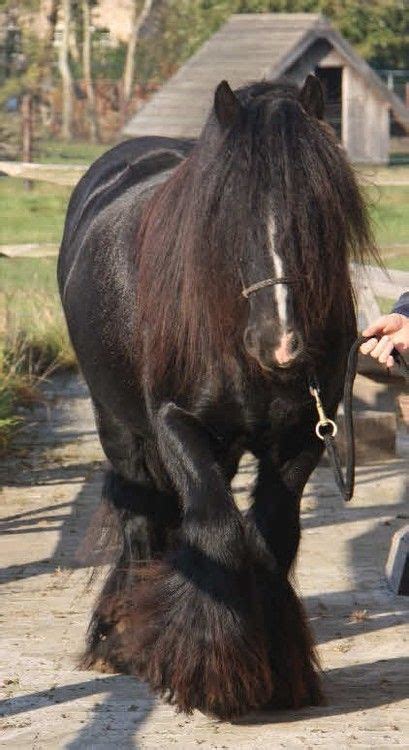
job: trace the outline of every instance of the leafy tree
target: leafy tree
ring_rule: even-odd
[[[136,51],[135,62],[138,80],[142,82],[152,78],[158,82],[168,77],[181,64],[196,51],[199,46],[216,31],[231,13],[280,12],[321,12],[354,46],[360,54],[376,67],[409,67],[409,24],[407,0],[167,0],[159,4],[154,40],[150,37],[140,39]]]
[[[237,12],[320,12],[331,20],[336,28],[351,42],[360,54],[376,67],[407,68],[409,64],[409,13],[407,0],[238,0]]]
[[[159,84],[167,78],[209,38],[232,13],[249,12],[319,12],[326,16],[368,62],[376,67],[409,68],[409,21],[408,0],[134,0],[133,30],[129,45],[119,44],[115,48],[102,44],[103,31],[98,29],[91,35],[91,11],[100,0],[48,0],[47,30],[39,39],[26,19],[44,9],[44,0],[0,0],[1,21],[6,21],[0,29],[0,103],[9,97],[31,93],[36,99],[41,111],[47,112],[47,94],[58,79],[63,87],[64,125],[65,136],[70,137],[72,126],[74,78],[84,78],[91,138],[98,139],[94,85],[96,77],[122,80],[125,101],[130,97],[135,79],[141,86]],[[57,55],[54,43],[57,16],[68,19],[59,51],[59,67],[55,66]],[[8,18],[10,22],[10,36],[4,36]]]
[[[3,51],[2,70],[0,70],[0,79],[2,84],[0,98],[2,102],[13,94],[18,96],[34,86],[38,79],[39,69],[41,58],[41,49],[36,36],[31,32],[29,28],[20,26],[19,21],[19,14],[23,8],[16,9],[15,4],[3,1],[1,8],[3,15],[2,41]],[[22,7],[27,11],[33,8],[33,2],[24,2]]]

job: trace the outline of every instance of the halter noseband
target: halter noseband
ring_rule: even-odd
[[[279,284],[288,284],[295,283],[288,277],[280,277],[278,278],[267,278],[251,285],[247,287],[242,290],[242,295],[247,299],[253,293],[267,287]]]

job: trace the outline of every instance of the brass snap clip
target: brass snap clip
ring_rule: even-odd
[[[320,396],[318,387],[315,385],[310,385],[310,393],[315,400],[316,407],[319,418],[316,424],[315,429],[316,434],[319,439],[324,440],[326,435],[328,435],[333,438],[336,436],[338,429],[335,422],[326,416]]]

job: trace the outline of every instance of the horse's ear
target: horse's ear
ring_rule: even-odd
[[[238,99],[230,87],[227,81],[223,80],[217,87],[215,91],[214,102],[215,113],[222,128],[226,129],[232,126],[237,120],[241,111],[241,105]]]
[[[322,120],[324,116],[324,97],[322,87],[319,80],[315,75],[309,74],[307,77],[299,95],[299,101],[308,114],[318,119]]]

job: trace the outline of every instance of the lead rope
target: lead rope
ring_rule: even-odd
[[[361,345],[371,337],[360,336],[352,345],[349,352],[343,394],[345,427],[346,435],[346,467],[345,478],[335,439],[337,428],[335,422],[327,417],[321,399],[319,383],[315,375],[310,379],[309,386],[310,392],[315,401],[318,417],[315,429],[318,438],[324,442],[333,469],[335,481],[342,497],[346,503],[353,498],[355,479],[355,447],[352,402],[353,388],[357,367],[358,351]],[[400,374],[409,382],[409,367],[402,355],[394,348],[392,354]]]

